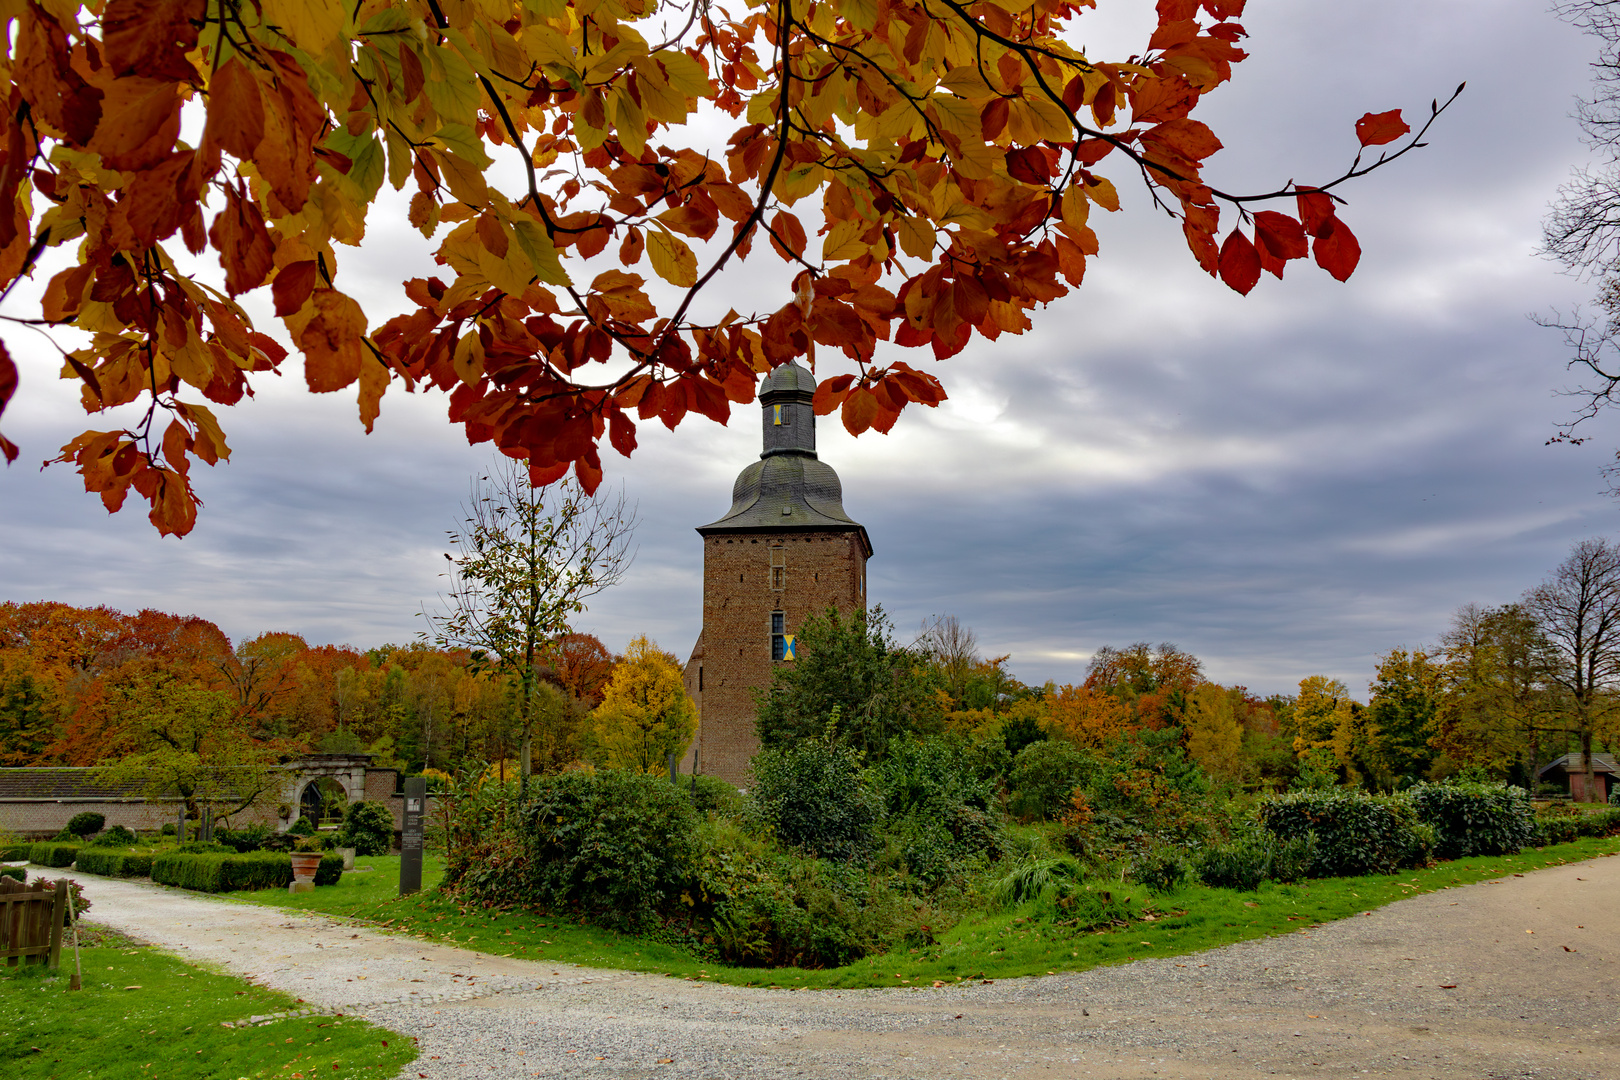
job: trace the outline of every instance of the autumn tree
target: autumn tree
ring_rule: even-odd
[[[1524,595],[1524,608],[1534,617],[1550,645],[1555,659],[1548,676],[1561,691],[1561,717],[1578,742],[1587,791],[1595,796],[1592,757],[1594,737],[1613,728],[1619,712],[1614,692],[1620,687],[1620,547],[1602,538],[1580,541],[1548,579]]]
[[[1377,764],[1383,786],[1393,788],[1405,787],[1425,777],[1435,758],[1433,742],[1443,689],[1441,667],[1432,660],[1430,650],[1395,648],[1378,660],[1374,678],[1370,681],[1367,719],[1371,741],[1369,758]]]
[[[1087,684],[1078,686],[1065,684],[1057,687],[1043,700],[1045,728],[1051,733],[1083,748],[1101,749],[1107,747],[1133,727],[1134,716],[1117,696]]]
[[[1151,646],[1143,641],[1121,649],[1104,645],[1095,652],[1088,668],[1086,686],[1113,694],[1133,712],[1137,723],[1156,729],[1180,724],[1189,692],[1203,681],[1202,664],[1195,656],[1170,643]]]
[[[482,653],[517,682],[521,775],[526,782],[532,771],[532,744],[537,713],[538,660],[568,629],[568,618],[585,610],[585,601],[619,582],[630,566],[636,514],[622,495],[588,494],[576,483],[567,480],[549,489],[532,487],[524,465],[505,457],[474,484],[462,527],[448,534],[461,556],[446,555],[450,582],[445,611],[429,617],[434,638],[441,647],[462,647]]]
[[[550,668],[558,684],[577,700],[591,708],[600,705],[617,659],[595,635],[571,632],[552,640],[541,661]]]
[[[614,669],[603,702],[591,713],[586,735],[587,749],[592,759],[600,765],[655,773],[665,768],[668,755],[681,756],[690,744],[698,725],[696,706],[686,692],[678,659],[658,649],[656,644],[643,635],[633,640]]]
[[[144,404],[132,427],[83,432],[60,451],[111,511],[137,491],[161,533],[189,532],[198,508],[190,469],[231,455],[217,415],[298,354],[311,392],[352,391],[368,431],[390,386],[440,389],[471,442],[493,442],[543,485],[571,470],[588,493],[602,480],[601,441],[631,454],[639,420],[675,426],[693,412],[724,422],[772,366],[842,354],[843,374],[824,369],[817,412],[840,411],[849,431],[889,430],[906,404],[938,405],[943,386],[899,357],[916,348],[938,359],[1028,328],[1034,308],[1064,298],[1100,249],[1089,215],[1120,209],[1116,180],[1141,181],[1152,206],[1178,223],[1196,263],[1240,293],[1307,256],[1340,281],[1354,271],[1361,249],[1340,213],[1339,187],[1417,147],[1441,106],[1413,133],[1395,109],[1356,121],[1357,150],[1341,174],[1250,193],[1226,191],[1204,174],[1221,141],[1194,113],[1243,58],[1242,0],[1158,0],[1156,25],[1126,59],[1085,55],[1090,0],[1048,0],[1028,6],[952,0],[757,0],[726,6],[610,0],[510,4],[435,0],[368,0],[342,5],[293,0],[109,0],[99,3],[21,1],[9,6],[0,220],[0,288],[33,268],[45,250],[73,243],[72,262],[46,286],[35,324],[76,328],[89,338],[63,364],[89,411]],[[376,325],[355,298],[339,252],[362,242],[384,184],[409,195],[408,223],[433,242],[441,276],[408,276],[403,313]],[[770,296],[757,310],[721,283],[752,256],[747,276]],[[263,289],[282,329],[276,336],[256,324],[239,298]],[[0,408],[16,391],[15,366],[0,353]]]
[[[1206,682],[1195,687],[1190,693],[1184,721],[1187,756],[1214,779],[1228,781],[1240,780],[1244,770],[1243,755],[1244,728],[1238,718],[1234,700],[1240,704],[1243,697],[1240,688],[1236,693],[1220,685]]]
[[[1467,603],[1454,614],[1451,626],[1442,634],[1443,692],[1436,718],[1435,747],[1455,764],[1503,776],[1517,763],[1523,763],[1527,786],[1533,790],[1544,735],[1555,731],[1562,737],[1562,726],[1556,718],[1557,693],[1549,678],[1556,657],[1538,623],[1521,604],[1487,608]]]

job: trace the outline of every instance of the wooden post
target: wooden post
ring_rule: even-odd
[[[59,967],[63,925],[68,908],[68,881],[65,877],[57,880],[53,899],[49,907],[50,930],[49,935],[49,949],[47,965],[49,970],[56,971]]]

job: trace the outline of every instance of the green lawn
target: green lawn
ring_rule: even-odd
[[[1299,931],[1422,893],[1620,852],[1620,840],[1586,839],[1511,856],[1463,859],[1400,875],[1314,880],[1295,885],[1267,884],[1253,894],[1191,885],[1167,896],[1153,896],[1140,886],[1094,883],[1130,899],[1134,917],[1127,929],[1077,933],[1029,918],[1028,909],[969,918],[926,947],[902,949],[830,970],[736,968],[705,963],[678,948],[548,916],[468,909],[432,891],[443,870],[439,860],[429,857],[421,895],[398,898],[398,857],[359,859],[356,866],[374,866],[372,873],[346,874],[339,884],[296,896],[279,891],[229,894],[240,900],[366,919],[393,931],[495,954],[544,961],[655,972],[735,984],[800,987],[924,986],[975,978],[991,979],[1079,970],[1151,956],[1179,956],[1249,939]]]
[[[18,1080],[136,1080],[232,1080],[236,1078],[393,1077],[418,1055],[411,1039],[359,1020],[316,1017],[280,1020],[258,1027],[226,1028],[223,1022],[300,1008],[292,997],[200,968],[152,948],[104,946],[82,948],[83,990],[67,990],[73,966],[71,949],[65,949],[61,972],[47,976],[42,966],[0,968],[0,1056],[6,1077]]]

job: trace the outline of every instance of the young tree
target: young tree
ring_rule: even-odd
[[[798,630],[798,660],[776,666],[770,690],[756,693],[756,726],[762,745],[768,749],[823,735],[837,708],[839,739],[874,757],[881,757],[892,739],[907,731],[926,731],[941,725],[943,709],[937,695],[937,676],[924,658],[894,642],[890,621],[879,605],[869,613],[857,612],[845,619],[834,607],[805,621]]]
[[[461,552],[459,559],[446,554],[451,582],[446,611],[428,617],[434,637],[440,647],[464,647],[482,655],[517,682],[521,772],[525,785],[532,770],[532,749],[539,673],[537,663],[558,637],[568,631],[568,618],[585,610],[585,600],[621,581],[634,555],[629,545],[637,518],[622,494],[615,499],[589,494],[570,480],[549,489],[531,487],[524,465],[505,457],[485,476],[474,482],[463,528],[448,535]]]
[[[591,714],[586,736],[590,757],[600,765],[655,773],[665,768],[668,754],[683,755],[697,729],[697,709],[686,692],[679,660],[659,649],[644,635],[632,641],[613,672],[603,701]]]
[[[1620,548],[1600,537],[1580,542],[1547,580],[1524,595],[1524,608],[1537,622],[1550,645],[1555,659],[1548,676],[1560,689],[1561,715],[1579,742],[1588,799],[1595,797],[1592,758],[1594,736],[1617,718],[1615,691],[1620,684]]]
[[[967,707],[965,700],[969,682],[980,659],[976,638],[972,630],[960,622],[956,615],[944,615],[925,620],[921,630],[912,647],[937,665],[944,678],[945,688],[957,708]]]
[[[1533,617],[1518,603],[1488,609],[1470,603],[1459,609],[1441,640],[1444,659],[1442,693],[1436,717],[1435,747],[1456,763],[1504,776],[1517,761],[1524,764],[1527,788],[1533,790],[1540,759],[1541,734],[1563,730],[1553,715],[1557,697],[1549,677],[1554,659],[1551,646]]]
[[[234,298],[267,287],[313,393],[356,388],[361,420],[369,430],[392,383],[449,392],[451,421],[527,463],[536,484],[573,472],[587,492],[601,481],[600,440],[629,455],[638,418],[675,426],[691,411],[723,422],[769,368],[798,357],[843,352],[851,370],[825,380],[816,404],[855,432],[889,429],[906,403],[938,404],[945,392],[935,378],[898,359],[875,362],[879,341],[951,357],[973,338],[1024,332],[1034,309],[1068,294],[1100,247],[1088,214],[1120,209],[1114,178],[1144,181],[1153,206],[1176,220],[1198,265],[1240,293],[1308,255],[1340,281],[1354,271],[1361,249],[1338,212],[1336,188],[1418,147],[1441,106],[1413,133],[1396,110],[1361,117],[1353,159],[1339,176],[1247,194],[1222,190],[1203,170],[1222,142],[1194,113],[1243,58],[1242,0],[1159,0],[1157,25],[1123,62],[1083,55],[1089,0],[1017,5],[951,0],[757,0],[731,5],[622,0],[503,4],[381,0],[332,5],[301,0],[67,0],[9,8],[0,221],[0,287],[27,270],[45,247],[78,242],[77,259],[45,288],[40,320],[89,334],[65,365],[92,411],[145,401],[133,428],[84,432],[61,451],[112,511],[135,489],[162,533],[189,532],[198,509],[189,468],[231,454],[211,406],[234,404],[288,356]],[[444,275],[405,281],[407,312],[375,327],[344,284],[339,246],[359,244],[382,184],[413,192],[408,222],[433,241]],[[776,297],[761,311],[731,311],[722,272],[768,251],[780,259]],[[205,281],[182,270],[174,235],[193,257],[214,249]],[[14,364],[0,353],[0,408],[16,387]]]

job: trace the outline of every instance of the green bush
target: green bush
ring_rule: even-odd
[[[173,850],[182,854],[204,854],[225,853],[235,850],[217,841],[192,840],[180,844]]]
[[[175,822],[166,822],[161,825],[160,832],[160,836],[173,836],[177,834],[177,828]]]
[[[1038,898],[1050,888],[1070,893],[1081,884],[1081,868],[1076,861],[1069,857],[1047,858],[1034,857],[1021,860],[1012,866],[991,888],[990,896],[993,903],[1003,910],[1009,910]]]
[[[270,827],[261,823],[254,823],[239,828],[218,830],[215,835],[217,842],[231,848],[239,853],[246,853],[260,850],[265,847],[272,834]]]
[[[722,817],[737,818],[743,813],[743,797],[736,787],[717,777],[702,775],[695,775],[678,785],[688,796],[694,808],[701,814],[715,814]]]
[[[862,770],[860,753],[823,737],[761,752],[753,761],[754,788],[748,793],[751,812],[772,827],[778,840],[813,856],[840,861],[865,860],[877,847],[876,827],[883,813],[882,798]]]
[[[1138,854],[1131,862],[1130,869],[1132,879],[1148,887],[1151,892],[1162,894],[1172,892],[1185,882],[1193,870],[1186,851],[1172,845],[1155,845]]]
[[[122,825],[116,825],[98,834],[90,843],[94,847],[127,847],[135,844],[139,839],[133,831]]]
[[[13,866],[0,866],[0,876],[13,878],[20,882],[26,882],[27,874],[25,867]]]
[[[1315,833],[1310,833],[1285,840],[1265,830],[1251,829],[1240,833],[1227,844],[1207,848],[1194,859],[1194,871],[1206,885],[1246,892],[1256,890],[1263,881],[1292,882],[1306,876],[1315,856]]]
[[[18,842],[0,846],[0,860],[10,861],[28,859],[33,844]]]
[[[1403,793],[1422,821],[1433,827],[1436,833],[1436,856],[1451,859],[1475,855],[1512,854],[1533,843],[1536,833],[1534,814],[1527,794],[1523,789],[1499,783],[1463,782],[1430,783],[1420,782]]]
[[[1296,840],[1315,833],[1315,848],[1307,875],[1313,877],[1356,876],[1373,873],[1393,874],[1400,869],[1424,865],[1429,861],[1435,841],[1435,829],[1419,820],[1413,806],[1403,798],[1374,796],[1360,790],[1333,789],[1292,792],[1263,799],[1259,807],[1259,823],[1284,840]]]
[[[38,865],[55,868],[59,868],[71,866],[82,846],[78,844],[49,841],[31,845],[28,855],[29,861]]]
[[[133,853],[94,845],[81,850],[76,860],[76,870],[113,877],[148,877],[152,871],[153,855],[149,853]]]
[[[151,873],[153,882],[204,892],[219,892],[285,887],[293,880],[291,857],[285,854],[260,852],[246,854],[192,853],[170,852],[159,855],[152,860]],[[340,878],[342,871],[342,856],[329,855],[322,858],[314,883],[318,886],[333,884]]]
[[[1578,810],[1540,817],[1535,824],[1536,830],[1533,843],[1543,846],[1550,844],[1565,843],[1583,837],[1603,837],[1620,835],[1620,809],[1608,809],[1593,813],[1585,813]]]
[[[73,836],[81,838],[86,838],[101,831],[105,825],[105,815],[97,812],[86,811],[73,815],[66,827],[66,831]]]
[[[316,825],[306,816],[299,816],[286,831],[290,834],[298,836],[310,836],[315,834],[317,830]]]
[[[525,822],[528,866],[512,868],[532,885],[532,902],[581,913],[613,927],[632,929],[652,923],[683,891],[694,851],[693,836],[699,820],[689,801],[666,779],[621,769],[594,772],[574,771],[538,778],[532,783]],[[456,887],[472,888],[464,864]]]
[[[336,841],[337,847],[355,847],[357,856],[381,856],[389,854],[392,848],[395,822],[391,810],[383,802],[372,800],[358,800],[348,804],[344,813],[344,823]]]
[[[1071,793],[1085,782],[1097,766],[1093,756],[1060,739],[1050,739],[1032,743],[1021,750],[1015,759],[1008,778],[1009,796],[1009,812],[1020,821],[1055,819],[1069,809]]]

